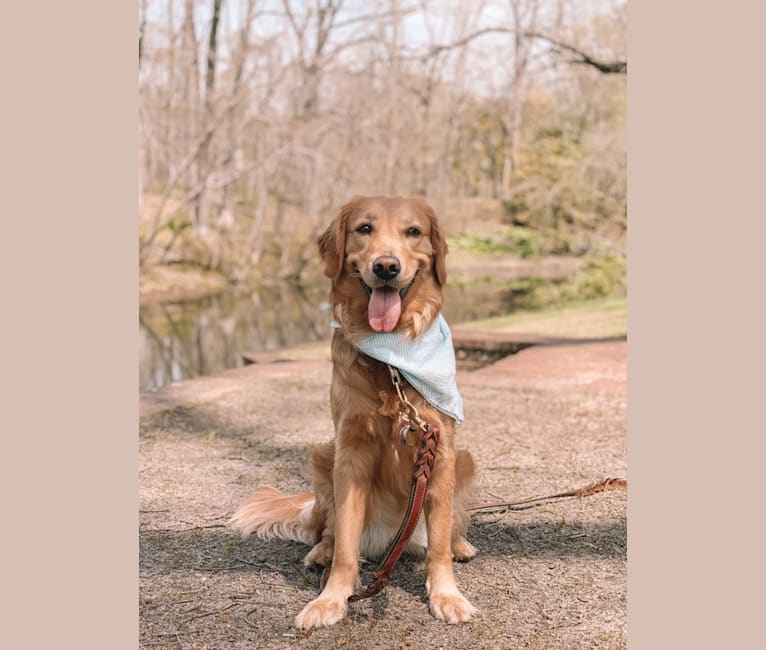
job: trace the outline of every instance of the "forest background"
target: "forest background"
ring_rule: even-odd
[[[342,204],[353,194],[424,195],[437,211],[448,237],[450,282],[479,296],[491,287],[493,311],[459,314],[460,319],[557,306],[595,299],[625,298],[627,213],[626,160],[626,3],[612,0],[384,0],[141,0],[139,10],[139,139],[140,147],[139,232],[140,285],[144,347],[153,351],[145,373],[173,379],[217,369],[201,358],[215,356],[189,334],[205,327],[179,315],[178,305],[215,294],[246,295],[259,309],[279,313],[278,330],[291,330],[288,321],[316,319],[260,294],[267,286],[281,297],[297,289],[318,311],[325,282],[319,271],[315,238]],[[240,316],[226,327],[227,309],[220,308],[212,317],[224,329],[210,335],[233,335]],[[306,333],[287,338],[263,334],[260,346],[266,348],[307,338]],[[171,349],[196,348],[180,358]]]

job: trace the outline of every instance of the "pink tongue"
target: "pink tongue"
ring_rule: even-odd
[[[401,299],[397,290],[385,288],[373,289],[368,306],[368,320],[371,328],[377,332],[391,332],[398,322],[401,311]]]

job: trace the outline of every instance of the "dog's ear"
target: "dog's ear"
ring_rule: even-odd
[[[447,274],[446,267],[446,257],[448,250],[448,246],[439,226],[435,214],[431,221],[431,243],[434,250],[434,272],[439,285],[443,287],[446,285]]]
[[[340,279],[344,266],[346,231],[348,219],[356,208],[362,197],[354,196],[349,202],[342,206],[339,212],[318,239],[318,245],[321,258],[325,265],[325,275],[336,282]]]
[[[446,256],[448,252],[448,246],[439,225],[437,217],[432,207],[423,199],[418,199],[429,219],[430,223],[430,241],[434,252],[433,263],[433,271],[438,284],[443,288],[446,284],[447,275],[446,268]]]

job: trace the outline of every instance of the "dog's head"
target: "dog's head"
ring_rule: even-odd
[[[425,200],[419,198],[379,197],[355,197],[346,203],[318,240],[320,253],[325,265],[325,274],[332,279],[332,294],[336,318],[352,333],[400,331],[411,337],[417,337],[432,323],[441,309],[442,289],[446,281],[445,259],[447,248],[434,211]]]

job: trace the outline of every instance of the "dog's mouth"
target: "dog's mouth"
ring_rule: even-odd
[[[389,333],[395,328],[399,320],[401,313],[402,302],[417,277],[417,271],[412,280],[406,287],[398,288],[392,286],[386,282],[383,286],[373,288],[366,284],[359,273],[359,280],[369,300],[368,305],[368,321],[372,331]]]

